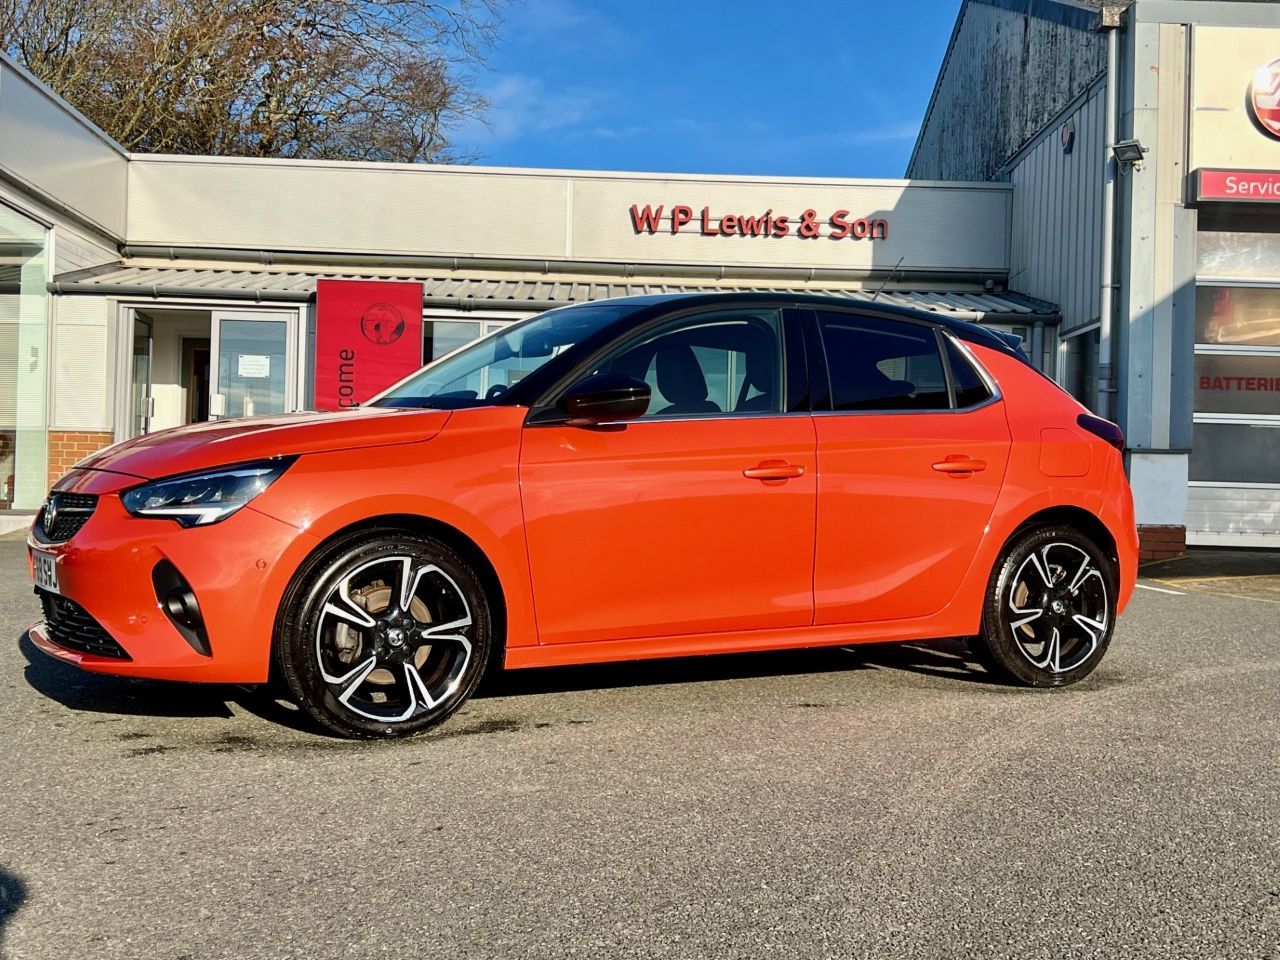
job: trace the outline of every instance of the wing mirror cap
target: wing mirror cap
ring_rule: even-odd
[[[569,418],[569,425],[591,425],[636,419],[647,411],[651,398],[651,388],[643,381],[617,373],[598,373],[571,386],[561,399],[557,407]]]

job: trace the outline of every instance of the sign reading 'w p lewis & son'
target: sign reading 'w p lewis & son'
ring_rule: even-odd
[[[423,346],[422,325],[423,288],[422,283],[318,279],[317,284],[315,381],[315,407],[319,410],[336,410],[358,405],[421,366]]]
[[[879,240],[888,239],[888,219],[852,215],[848,209],[840,209],[821,215],[812,207],[798,214],[776,213],[772,208],[756,214],[715,211],[708,205],[697,211],[690,205],[634,204],[630,208],[631,225],[637,235],[694,233],[703,236],[780,238],[794,236],[804,240],[825,237],[830,239]]]

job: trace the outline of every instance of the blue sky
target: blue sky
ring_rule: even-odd
[[[804,176],[901,177],[904,171],[959,5],[959,0],[765,2],[761,0],[524,0],[507,10],[502,40],[476,84],[492,103],[487,125],[471,122],[453,133],[458,148],[476,153],[481,164],[591,169]]]

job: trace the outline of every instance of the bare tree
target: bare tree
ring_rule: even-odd
[[[129,149],[137,151],[275,157],[455,162],[472,159],[450,151],[449,134],[463,120],[482,115],[486,104],[473,85],[474,72],[495,40],[502,0],[409,0],[374,4],[357,0],[227,0],[203,4],[186,0],[0,0],[0,47]]]

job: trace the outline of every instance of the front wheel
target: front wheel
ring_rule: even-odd
[[[1004,549],[989,581],[979,637],[974,638],[975,652],[991,672],[1003,679],[1028,686],[1046,687],[1070,685],[1091,674],[1103,656],[1114,632],[1116,584],[1115,566],[1093,540],[1071,527],[1054,526],[1029,529],[1015,537]]]
[[[492,620],[485,590],[469,564],[448,545],[433,538],[397,531],[378,531],[339,544],[312,565],[286,602],[276,644],[281,672],[298,704],[323,726],[345,737],[360,738],[407,736],[424,731],[446,719],[470,696],[483,674],[492,644]]]

